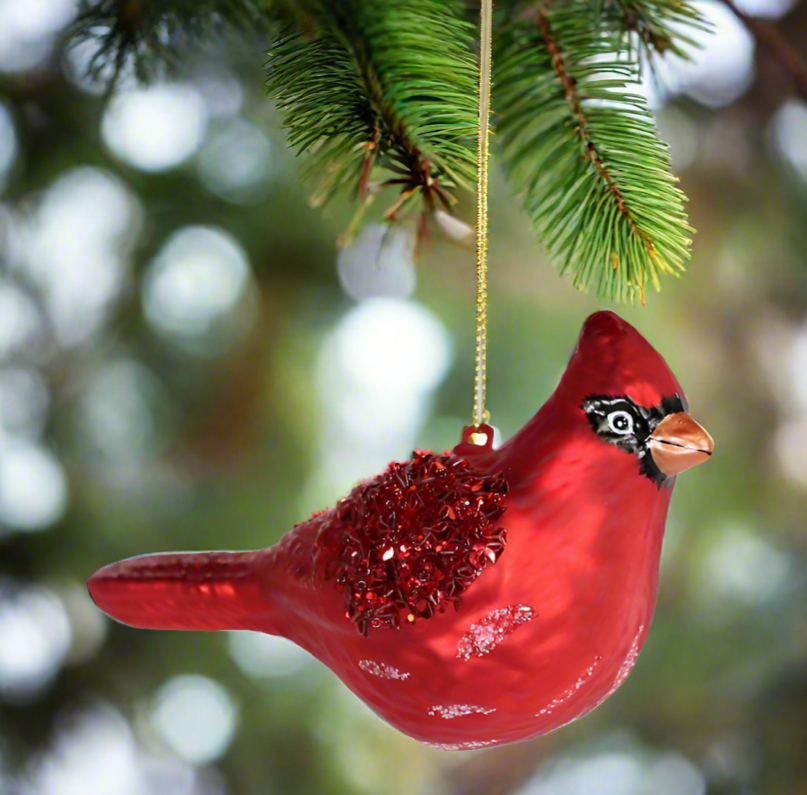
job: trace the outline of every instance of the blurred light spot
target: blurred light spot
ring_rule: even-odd
[[[375,297],[405,298],[413,294],[416,284],[416,274],[414,266],[414,238],[410,229],[398,225],[375,224],[365,227],[353,243],[339,252],[337,259],[337,270],[340,282],[344,290],[350,297],[359,300]]]
[[[759,606],[773,599],[782,593],[787,584],[790,568],[786,556],[756,532],[744,526],[738,525],[724,528],[702,558],[701,587],[703,593],[728,599],[748,607]]]
[[[51,185],[32,218],[17,218],[11,226],[10,246],[12,262],[27,271],[43,292],[46,306],[59,339],[63,344],[72,345],[82,342],[98,328],[123,286],[125,261],[140,229],[140,207],[135,197],[118,178],[107,172],[92,168],[79,168],[68,172]]]
[[[202,142],[207,124],[207,109],[201,94],[191,86],[180,84],[165,84],[121,93],[112,98],[105,112],[102,124],[102,132],[105,142],[116,156],[135,167],[147,172],[158,172],[178,166],[192,155]]]
[[[335,352],[336,362],[346,375],[354,379],[357,385],[376,393],[412,392],[417,394],[433,389],[445,375],[450,360],[450,342],[446,330],[434,314],[423,306],[412,302],[380,298],[363,302],[345,316],[335,333]]]
[[[120,65],[116,63],[116,53],[98,54],[104,37],[109,32],[109,28],[95,28],[92,38],[71,41],[64,54],[65,58],[64,66],[67,77],[82,90],[90,94],[99,95],[104,93],[118,68],[119,70],[115,87],[116,93],[134,90],[137,84],[133,57],[131,53]],[[88,72],[91,62],[98,70],[95,77]]]
[[[28,786],[23,786],[22,795],[141,795],[159,791],[149,789],[142,779],[138,764],[137,749],[127,722],[116,710],[106,705],[64,717],[57,724],[57,733],[51,748],[35,763],[31,765],[27,778]],[[175,795],[170,791],[162,791],[159,795]]]
[[[776,432],[774,443],[777,459],[783,474],[795,483],[802,487],[807,488],[807,414],[785,421],[779,427]]]
[[[688,169],[694,163],[698,148],[698,130],[697,125],[688,114],[679,109],[670,107],[663,110],[657,114],[657,123],[659,135],[670,147],[673,170],[678,171]]]
[[[155,453],[160,440],[155,414],[166,400],[161,383],[152,373],[138,362],[131,360],[120,360],[107,366],[95,377],[82,396],[80,419],[84,437],[96,451],[106,458],[126,460],[138,455],[143,456]]]
[[[577,757],[560,759],[548,765],[542,765],[536,778],[525,787],[518,791],[518,795],[592,795],[643,795],[642,784],[642,766],[640,760],[635,756],[625,752],[612,752],[581,759]]]
[[[439,209],[435,213],[435,218],[436,222],[449,239],[462,246],[471,247],[475,244],[476,237],[475,228],[453,215],[443,210]]]
[[[69,618],[72,630],[72,642],[65,662],[70,665],[77,665],[92,659],[102,646],[107,636],[108,621],[105,615],[96,607],[88,593],[86,585],[74,583],[59,590],[59,596]]]
[[[15,162],[17,154],[17,138],[14,126],[9,112],[5,105],[0,102],[0,193],[4,189],[8,175]]]
[[[754,78],[754,39],[745,27],[728,8],[719,3],[697,0],[691,4],[714,26],[712,33],[687,28],[685,34],[700,44],[700,48],[689,47],[690,61],[673,56],[653,59],[654,69],[644,68],[645,90],[653,107],[657,107],[677,94],[685,93],[707,107],[716,108],[731,104],[747,90]]]
[[[193,768],[168,754],[157,756],[150,755],[141,757],[140,762],[142,784],[137,795],[183,795],[207,795],[204,790],[197,786],[197,773]]]
[[[197,86],[206,103],[209,115],[214,118],[230,118],[238,114],[244,104],[244,90],[239,80],[232,75],[223,73],[202,76],[197,82]]]
[[[49,53],[55,35],[75,16],[78,5],[77,0],[29,0],[23,3],[18,0],[0,0],[0,71],[24,71],[39,65]]]
[[[770,19],[777,19],[783,16],[795,6],[797,0],[734,0],[736,7],[742,12],[754,17]]]
[[[807,104],[800,100],[789,100],[779,108],[772,121],[773,137],[778,150],[787,162],[791,165],[801,178],[807,181]]]
[[[200,353],[227,348],[245,329],[245,324],[253,320],[243,306],[250,280],[250,271],[245,252],[234,238],[222,230],[205,227],[186,227],[175,233],[167,242],[149,267],[143,286],[143,300],[146,317],[159,330],[187,349]]]
[[[33,438],[40,436],[46,421],[50,400],[48,388],[43,377],[38,371],[20,368],[0,369],[0,440],[5,433]]]
[[[703,772],[687,758],[675,752],[669,752],[664,754],[653,763],[649,772],[649,781],[646,791],[658,795],[705,795],[707,787]]]
[[[385,467],[390,459],[408,456],[414,444],[416,432],[427,410],[430,394],[446,375],[451,359],[451,342],[447,331],[437,317],[422,305],[410,301],[374,297],[360,303],[344,316],[322,347],[317,385],[325,412],[321,469],[323,480],[334,488],[345,488]]]
[[[762,763],[763,753],[758,742],[746,734],[736,733],[715,738],[704,753],[704,767],[716,790],[732,788],[724,786],[749,780],[756,775]]]
[[[255,632],[233,631],[228,633],[227,645],[229,653],[242,671],[249,676],[257,678],[278,678],[293,675],[307,667],[314,661],[313,657],[294,643],[284,638]]]
[[[209,136],[197,159],[197,169],[200,180],[206,189],[226,200],[236,203],[249,203],[260,199],[266,192],[273,165],[271,144],[262,131],[245,119],[237,118]]]
[[[152,711],[152,721],[165,743],[181,757],[191,764],[202,765],[216,760],[225,753],[233,738],[238,720],[237,709],[228,692],[218,683],[199,674],[173,677],[158,691]]]
[[[807,413],[807,323],[804,323],[797,332],[793,341],[792,352],[790,360],[790,374],[797,403],[802,412]],[[807,125],[804,132],[807,136]],[[804,150],[807,152],[807,142]]]
[[[540,766],[533,779],[517,791],[517,795],[601,795],[706,795],[706,782],[702,771],[687,759],[673,750],[658,755],[650,753],[638,745],[632,744],[626,747],[593,750],[586,756],[569,754],[554,758]]]
[[[12,283],[6,280],[0,280],[0,358],[6,358],[20,351],[26,350],[35,344],[41,333],[40,317],[36,306],[32,298]]]
[[[71,627],[68,616],[60,600],[49,590],[36,586],[27,586],[17,591],[7,582],[0,582],[0,696],[9,701],[22,702],[34,697],[47,687],[59,670],[71,644]]]
[[[0,453],[0,522],[18,530],[41,530],[57,522],[63,515],[67,506],[68,488],[65,474],[57,459],[47,450],[39,446],[21,440],[14,443],[5,445]]]

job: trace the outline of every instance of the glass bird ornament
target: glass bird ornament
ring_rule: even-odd
[[[409,462],[392,464],[384,474],[363,483],[337,505],[296,526],[274,546],[258,551],[160,554],[132,558],[100,569],[88,581],[94,602],[111,617],[135,627],[169,630],[252,630],[287,637],[323,662],[384,720],[419,741],[447,749],[469,749],[512,743],[547,733],[585,715],[616,691],[629,675],[648,634],[656,600],[660,552],[668,508],[677,474],[710,458],[713,439],[689,416],[685,394],[664,360],[632,326],[609,311],[589,317],[558,387],[538,413],[502,447],[493,450],[489,427],[476,429],[488,442],[471,444],[467,428],[462,443],[445,456],[416,452]]]

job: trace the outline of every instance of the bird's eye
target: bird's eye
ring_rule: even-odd
[[[634,429],[634,422],[632,417],[627,411],[616,411],[608,414],[608,421],[609,427],[614,433],[625,435],[632,433]]]

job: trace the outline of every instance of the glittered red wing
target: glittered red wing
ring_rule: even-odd
[[[146,629],[201,630],[251,629],[269,631],[272,611],[263,592],[257,573],[257,561],[262,552],[205,552],[148,555],[127,559],[100,569],[87,581],[90,593],[97,606],[113,618],[125,624]]]

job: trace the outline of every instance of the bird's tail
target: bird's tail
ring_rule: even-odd
[[[172,553],[140,556],[114,563],[99,570],[88,579],[88,587],[95,604],[111,617],[123,623],[140,628],[182,630],[215,630],[246,629],[274,633],[274,611],[263,590],[260,574],[264,551],[251,552],[220,552]]]

